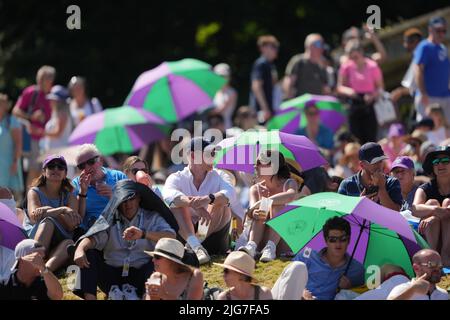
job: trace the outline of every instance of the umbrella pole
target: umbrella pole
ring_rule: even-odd
[[[355,245],[348,263],[346,268],[343,274],[344,276],[346,275],[348,271],[352,260],[356,252],[357,246],[358,245],[364,229],[366,221],[366,219],[364,219],[357,239]]]

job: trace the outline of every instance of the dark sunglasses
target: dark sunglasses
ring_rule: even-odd
[[[307,112],[306,115],[308,116],[312,116],[310,117],[315,116],[319,115],[319,112]]]
[[[80,170],[84,170],[86,166],[86,165],[90,165],[90,166],[94,165],[97,161],[97,159],[100,157],[98,156],[95,157],[90,159],[84,162],[77,165],[77,168]]]
[[[435,166],[439,164],[440,163],[446,165],[450,163],[450,158],[446,157],[447,158],[442,158],[434,159],[432,162],[433,165]]]
[[[138,171],[142,171],[148,174],[148,169],[144,168],[142,169],[136,168],[132,168],[134,169],[131,169],[132,174],[135,175],[136,175]]]
[[[335,243],[339,241],[340,242],[346,242],[348,241],[350,237],[348,235],[344,235],[339,237],[333,236],[331,236],[327,237],[328,242],[333,243]]]
[[[51,163],[47,165],[46,168],[50,170],[54,170],[56,169],[60,171],[64,171],[67,170],[67,166],[61,163]]]
[[[446,34],[447,30],[448,29],[435,29],[435,32],[438,33]]]
[[[153,257],[153,259],[157,260],[161,259],[161,256],[155,254]]]
[[[432,269],[436,268],[441,269],[443,268],[443,264],[442,263],[432,262],[434,261],[429,261],[425,263],[420,263],[420,265],[428,268]]]

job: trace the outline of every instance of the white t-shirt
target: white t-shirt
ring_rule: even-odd
[[[446,290],[436,286],[435,290],[433,291],[431,295],[427,295],[415,294],[414,295],[410,300],[449,300],[449,296]],[[413,280],[406,283],[401,284],[392,289],[391,293],[389,294],[388,299],[392,298],[399,295],[412,285],[411,284],[414,279]]]
[[[426,133],[428,140],[429,141],[436,145],[440,145],[440,143],[447,139],[447,131],[445,127],[441,127],[441,128],[431,131],[427,132]]]
[[[393,289],[394,288],[402,284],[410,282],[406,276],[402,275],[396,275],[384,281],[380,286],[379,285],[376,289],[370,290],[358,296],[353,300],[386,300]]]
[[[82,120],[88,116],[102,111],[102,106],[97,98],[91,98],[93,99],[88,99],[82,108],[78,108],[76,102],[73,98],[70,103],[70,110],[75,126],[79,124]]]

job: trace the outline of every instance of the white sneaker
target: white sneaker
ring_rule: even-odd
[[[210,261],[210,257],[208,253],[204,247],[200,245],[197,248],[193,249],[196,255],[200,265],[208,263]]]
[[[256,252],[256,248],[257,246],[255,242],[251,241],[250,241],[244,246],[239,247],[238,251],[243,251],[245,252],[253,258],[255,257]]]
[[[122,289],[124,297],[124,300],[140,300],[136,292],[137,290],[138,289],[129,284],[124,284],[123,286],[122,284]]]
[[[261,262],[269,262],[275,259],[276,257],[276,248],[275,244],[271,241],[268,241],[262,252],[260,259]]]
[[[118,285],[112,285],[108,296],[108,300],[124,300],[124,294],[120,289]]]

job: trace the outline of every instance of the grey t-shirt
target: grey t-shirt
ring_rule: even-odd
[[[306,93],[318,95],[322,94],[323,87],[327,85],[327,76],[326,69],[321,66],[317,64],[312,62],[303,55],[305,54],[297,54],[292,57],[287,66],[285,72],[287,76],[295,75],[296,79],[294,85],[294,92],[295,96],[299,96]]]

